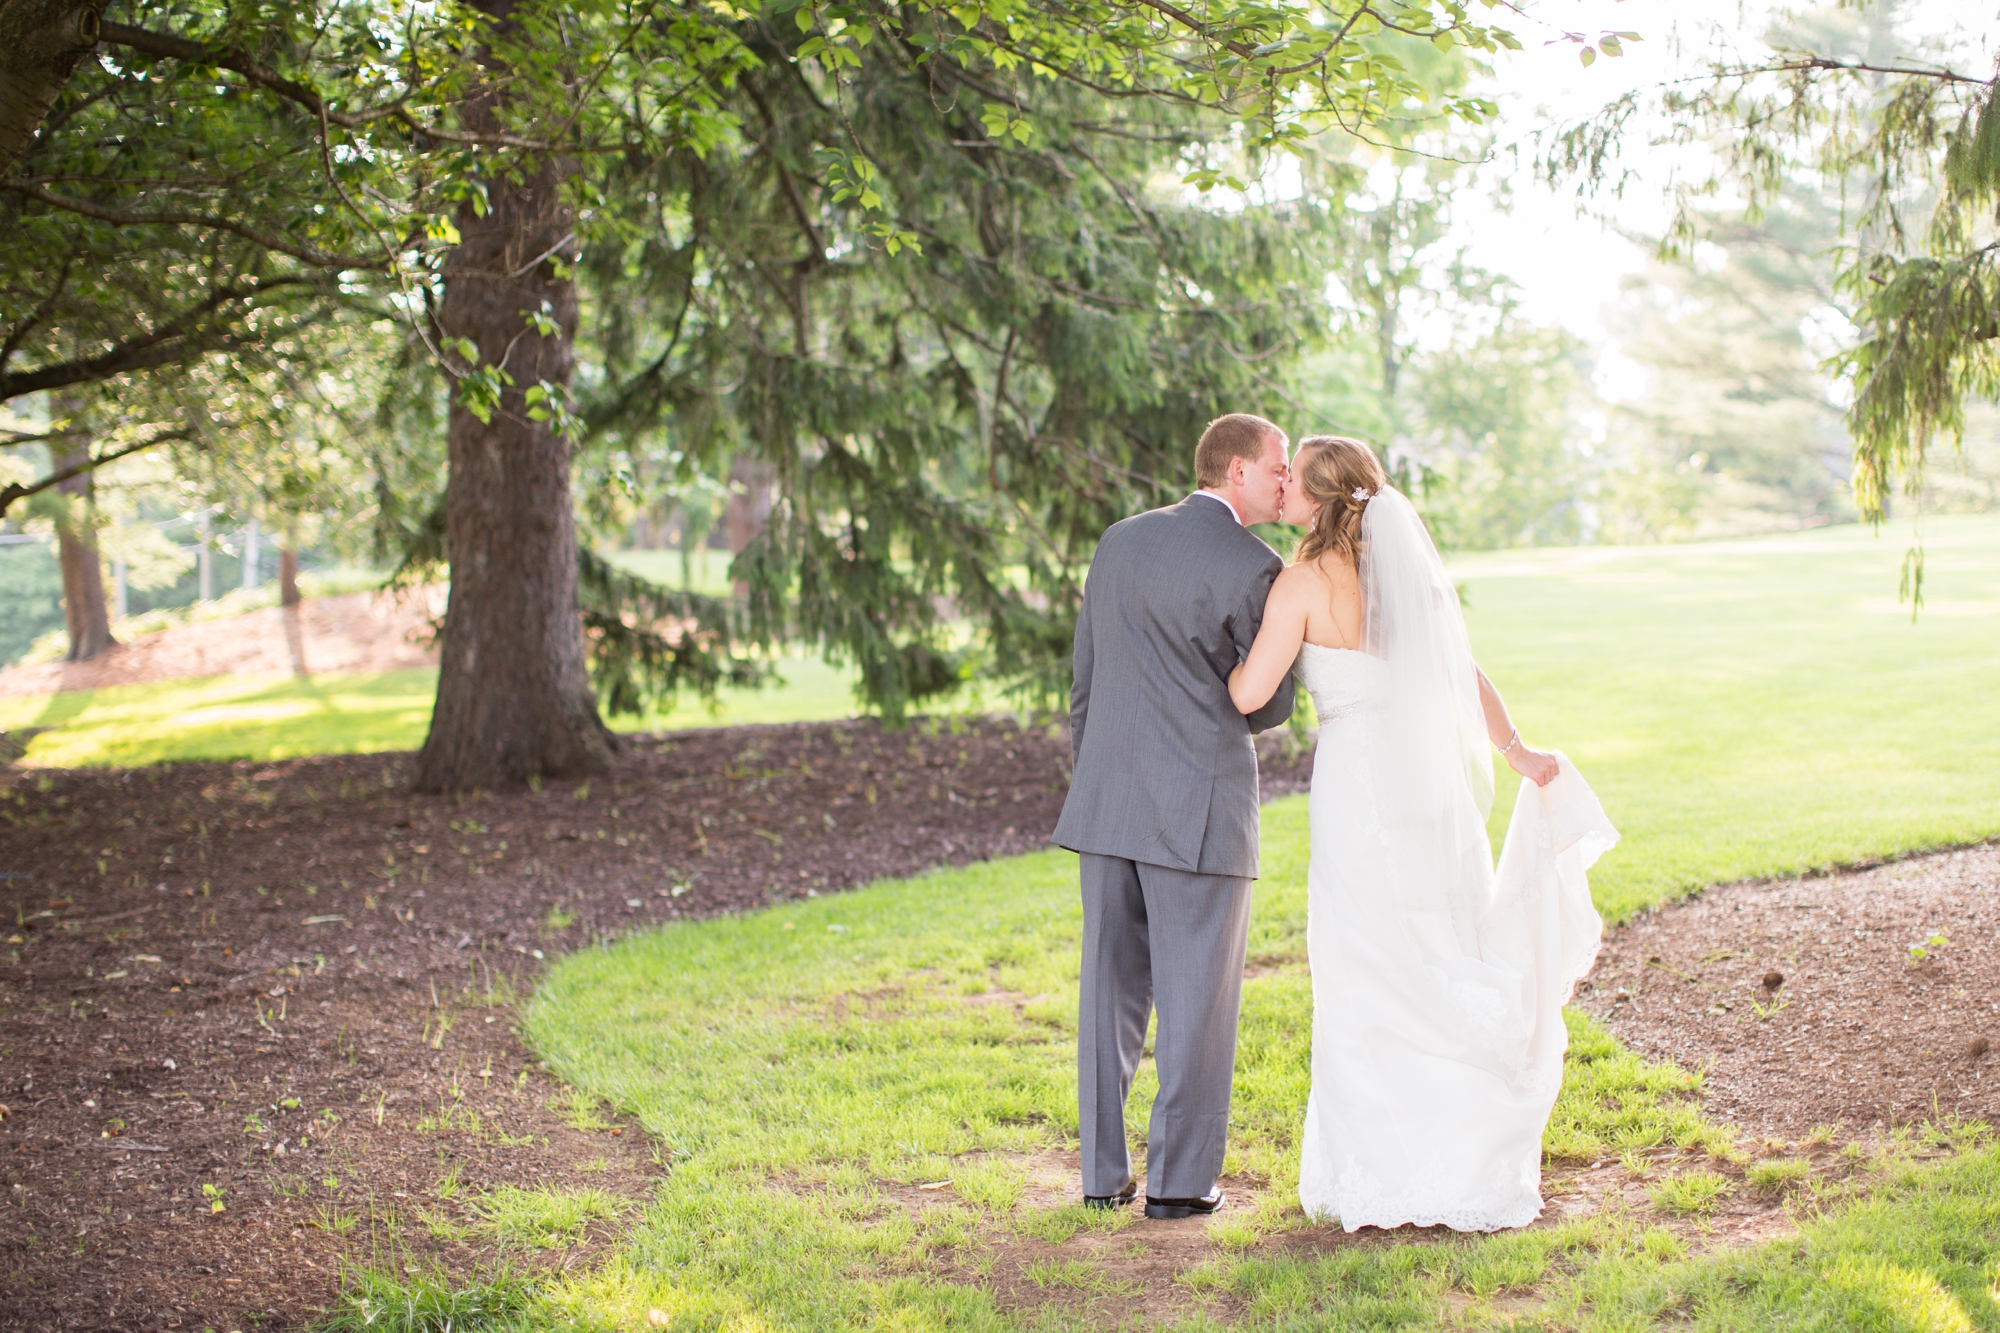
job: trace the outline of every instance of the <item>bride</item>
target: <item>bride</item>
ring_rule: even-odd
[[[1309,803],[1308,945],[1313,987],[1312,1080],[1303,1135],[1299,1193],[1307,1214],[1354,1229],[1409,1223],[1485,1231],[1524,1226],[1540,1214],[1541,1138],[1560,1086],[1566,1037],[1561,1007],[1596,957],[1601,924],[1589,900],[1584,870],[1618,838],[1595,798],[1564,756],[1526,747],[1495,688],[1473,661],[1457,594],[1414,507],[1391,486],[1368,446],[1344,437],[1313,436],[1300,443],[1282,519],[1308,528],[1293,561],[1276,579],[1254,647],[1228,681],[1233,701],[1247,714],[1264,703],[1291,669],[1312,694],[1320,725]],[[1496,873],[1485,824],[1493,793],[1489,740],[1524,780]]]

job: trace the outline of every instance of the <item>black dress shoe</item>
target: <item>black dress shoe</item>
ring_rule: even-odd
[[[1083,1202],[1086,1209],[1115,1210],[1129,1206],[1136,1199],[1137,1187],[1133,1184],[1126,1187],[1122,1193],[1108,1196],[1085,1196]]]
[[[1213,1213],[1222,1205],[1225,1196],[1221,1188],[1214,1188],[1207,1195],[1199,1198],[1163,1199],[1148,1195],[1145,1207],[1145,1216],[1150,1219],[1165,1220],[1183,1219],[1192,1216],[1205,1216]]]

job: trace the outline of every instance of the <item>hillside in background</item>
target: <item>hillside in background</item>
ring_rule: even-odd
[[[436,666],[436,654],[431,642],[433,617],[441,607],[443,591],[438,589],[402,597],[376,593],[354,593],[310,600],[295,608],[268,607],[233,616],[176,626],[132,638],[91,661],[31,663],[0,670],[0,698],[17,698],[211,676],[357,674]]]

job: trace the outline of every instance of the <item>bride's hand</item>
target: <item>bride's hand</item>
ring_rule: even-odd
[[[1539,787],[1544,787],[1556,777],[1560,770],[1559,760],[1552,754],[1531,749],[1522,744],[1516,744],[1513,748],[1505,752],[1508,762],[1515,772],[1524,778],[1534,782]]]

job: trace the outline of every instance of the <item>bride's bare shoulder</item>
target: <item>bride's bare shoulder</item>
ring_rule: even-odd
[[[1308,593],[1316,595],[1323,593],[1324,581],[1311,564],[1289,563],[1281,570],[1273,584],[1272,596],[1296,596]]]
[[[1322,592],[1330,586],[1336,590],[1351,587],[1358,587],[1358,575],[1352,564],[1327,555],[1307,561],[1296,561],[1287,565],[1279,576],[1281,582],[1289,580],[1294,587],[1309,588]]]

